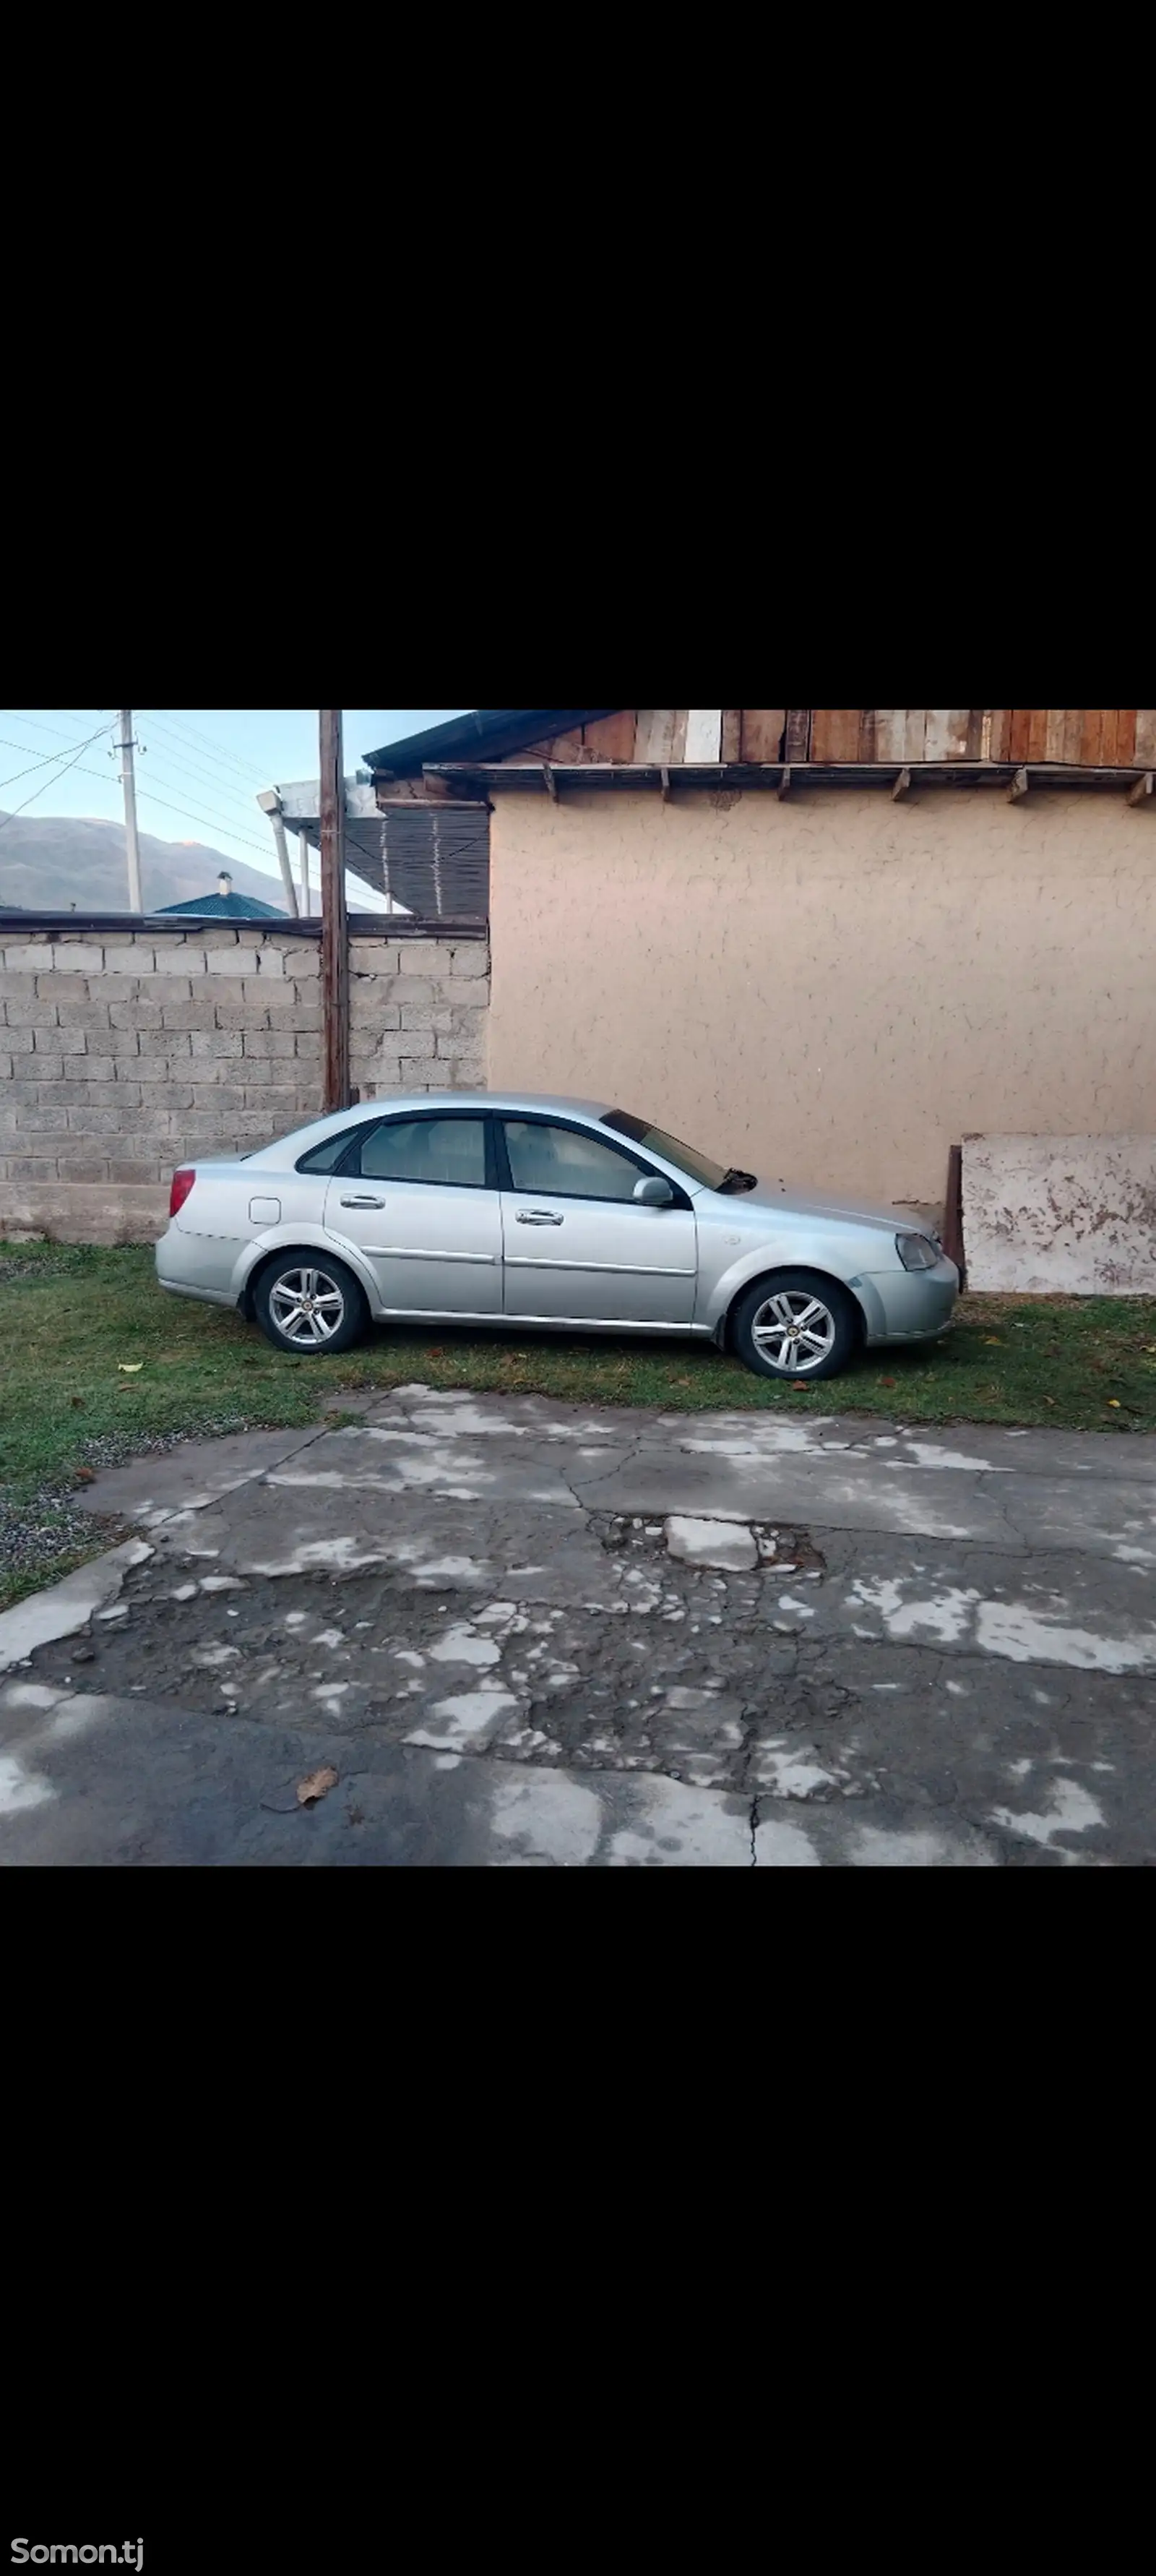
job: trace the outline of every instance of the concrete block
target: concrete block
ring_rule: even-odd
[[[52,970],[56,964],[53,952],[46,942],[7,944],[2,955],[6,974],[32,974]]]
[[[288,954],[288,972],[296,983],[306,982],[318,977],[320,970],[320,944],[314,945],[297,940]]]
[[[204,951],[218,951],[235,948],[237,944],[237,934],[235,929],[229,925],[206,922],[199,935]],[[215,958],[213,971],[219,971],[219,962]]]
[[[111,1028],[138,1031],[156,1030],[160,1028],[162,1019],[162,1005],[157,1001],[140,999],[130,996],[123,1000],[110,1002],[109,1011]]]
[[[453,1005],[455,1009],[471,1011],[478,1015],[489,1008],[490,990],[488,980],[471,982],[453,983],[450,990]]]
[[[221,1085],[244,1080],[244,1074],[241,1059],[196,1057],[183,1070],[196,1093],[209,1093]]]
[[[139,1035],[135,1030],[112,1027],[103,1035],[102,1046],[108,1054],[119,1059],[135,1059],[139,1049]]]
[[[57,1016],[54,1003],[37,998],[34,987],[30,985],[27,999],[10,999],[5,1006],[6,1024],[11,1027],[56,1028]]]
[[[74,1155],[57,1157],[57,1176],[62,1181],[89,1185],[111,1176],[108,1160],[95,1151],[82,1157]]]
[[[47,1107],[41,1104],[16,1109],[15,1124],[17,1132],[26,1136],[29,1131],[48,1134],[60,1130],[67,1131],[68,1113],[66,1108]]]
[[[127,1105],[105,1109],[86,1106],[68,1110],[67,1115],[71,1132],[100,1137],[113,1136],[133,1132],[139,1124],[135,1111]]]
[[[5,1029],[4,1042],[10,1053],[14,1055],[32,1054],[35,1034],[33,1028],[14,1025]]]
[[[262,983],[285,980],[287,971],[285,954],[283,950],[265,944],[257,951],[258,980]]]
[[[192,1032],[189,1043],[193,1057],[217,1057],[240,1056],[243,1050],[241,1033],[236,1031],[211,1030]]]
[[[217,1003],[214,1008],[210,1025],[223,1030],[240,1032],[243,1036],[246,1032],[268,1028],[269,1023],[268,1011],[259,1011],[244,1004],[238,992],[235,1004]],[[202,1018],[201,1026],[207,1025]]]
[[[66,987],[61,989],[61,997],[55,1008],[59,1025],[78,1029],[107,1031],[110,1025],[109,1003],[105,1000],[86,998],[83,989],[74,999]]]
[[[450,969],[453,976],[475,979],[489,977],[489,953],[487,945],[481,941],[465,943],[450,950]]]
[[[440,943],[432,940],[408,940],[398,944],[398,972],[403,976],[441,973],[447,962],[447,948]]]
[[[158,945],[155,952],[155,971],[158,976],[169,975],[187,979],[186,996],[193,982],[198,981],[205,971],[205,956],[200,947],[190,943]]]
[[[55,1084],[65,1075],[66,1059],[61,1052],[46,1053],[37,1049],[31,1056],[21,1055],[19,1071],[26,1080],[34,1080],[36,1084]],[[21,1033],[16,1031],[8,1033],[13,1042]],[[26,1032],[25,1034],[34,1039],[39,1036],[40,1032]],[[67,1061],[69,1070],[73,1068],[74,1060],[70,1057]]]
[[[232,943],[231,945],[210,950],[205,960],[206,977],[217,978],[239,979],[252,974],[252,953]]]
[[[8,1168],[11,1178],[36,1181],[56,1178],[56,1158],[52,1156],[41,1157],[22,1155],[8,1157]]]
[[[319,1061],[322,1051],[322,1041],[320,1033],[298,1031],[295,1037],[295,1054],[298,1059],[305,1059],[311,1062]]]
[[[433,1055],[403,1055],[400,1059],[400,1074],[403,1087],[419,1090],[441,1087],[445,1070],[444,1066],[440,1066]]]
[[[0,1191],[0,1232],[15,1229],[44,1233],[54,1240],[109,1243],[153,1241],[167,1225],[167,1186],[113,1189],[106,1179],[88,1186],[66,1183],[53,1176],[41,1181],[9,1179]]]
[[[37,1051],[53,1052],[62,1055],[83,1055],[86,1047],[85,1033],[80,1030],[54,1027],[48,1030],[34,1030],[34,1046]]]
[[[103,972],[104,954],[102,946],[63,937],[56,942],[55,968],[57,972],[99,976]]]
[[[155,952],[151,945],[134,944],[123,948],[107,948],[105,958],[105,974],[121,977],[153,976],[155,970]]]
[[[213,1119],[221,1118],[244,1106],[245,1094],[235,1083],[217,1082],[198,1101],[198,1111],[203,1111],[206,1096],[210,1107],[210,1113]]]
[[[275,1028],[247,1030],[243,1033],[242,1042],[243,1051],[246,1057],[273,1058],[285,1056],[292,1057],[295,1050],[294,1031],[290,1028]]]
[[[1156,1294],[1156,1135],[1071,1136],[989,1135],[963,1138],[963,1215],[968,1287],[979,1292],[1124,1295]]]
[[[438,1010],[432,1006],[411,1007],[403,1003],[400,1015],[404,1046],[404,1033],[410,1031],[430,1036],[439,1026],[450,1027],[449,1014]]]

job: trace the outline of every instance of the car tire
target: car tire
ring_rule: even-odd
[[[807,1382],[832,1377],[846,1367],[861,1342],[861,1320],[851,1294],[838,1283],[816,1272],[791,1269],[773,1273],[749,1288],[732,1313],[731,1346],[747,1368],[757,1375]]]
[[[263,1270],[253,1296],[253,1311],[267,1339],[278,1349],[295,1357],[314,1357],[346,1350],[364,1334],[368,1319],[367,1301],[360,1283],[345,1264],[314,1248],[277,1255]]]

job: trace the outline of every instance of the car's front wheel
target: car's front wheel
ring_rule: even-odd
[[[362,1334],[367,1322],[366,1300],[360,1284],[346,1265],[321,1254],[292,1251],[270,1262],[261,1275],[253,1299],[254,1313],[265,1335],[275,1347],[300,1357],[347,1350]]]
[[[757,1283],[741,1300],[732,1319],[732,1347],[752,1372],[788,1380],[821,1379],[835,1375],[847,1365],[860,1339],[858,1312],[849,1293],[835,1282],[804,1270],[784,1270]]]

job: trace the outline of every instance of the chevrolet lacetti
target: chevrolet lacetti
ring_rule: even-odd
[[[455,1092],[378,1100],[326,1117],[248,1156],[185,1165],[173,1175],[168,1228],[156,1247],[157,1278],[164,1289],[242,1311],[281,1350],[300,1356],[345,1350],[374,1324],[411,1323],[705,1337],[737,1354],[754,1373],[793,1380],[832,1377],[865,1345],[930,1341],[949,1329],[960,1281],[937,1236],[885,1209],[821,1196],[718,1163],[639,1115],[581,1100],[527,1095]]]

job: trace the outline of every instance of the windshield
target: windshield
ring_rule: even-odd
[[[728,1177],[727,1168],[648,1122],[623,1111],[615,1110],[602,1115],[601,1124],[623,1135],[644,1148],[648,1148],[688,1177],[713,1190],[719,1190]]]

